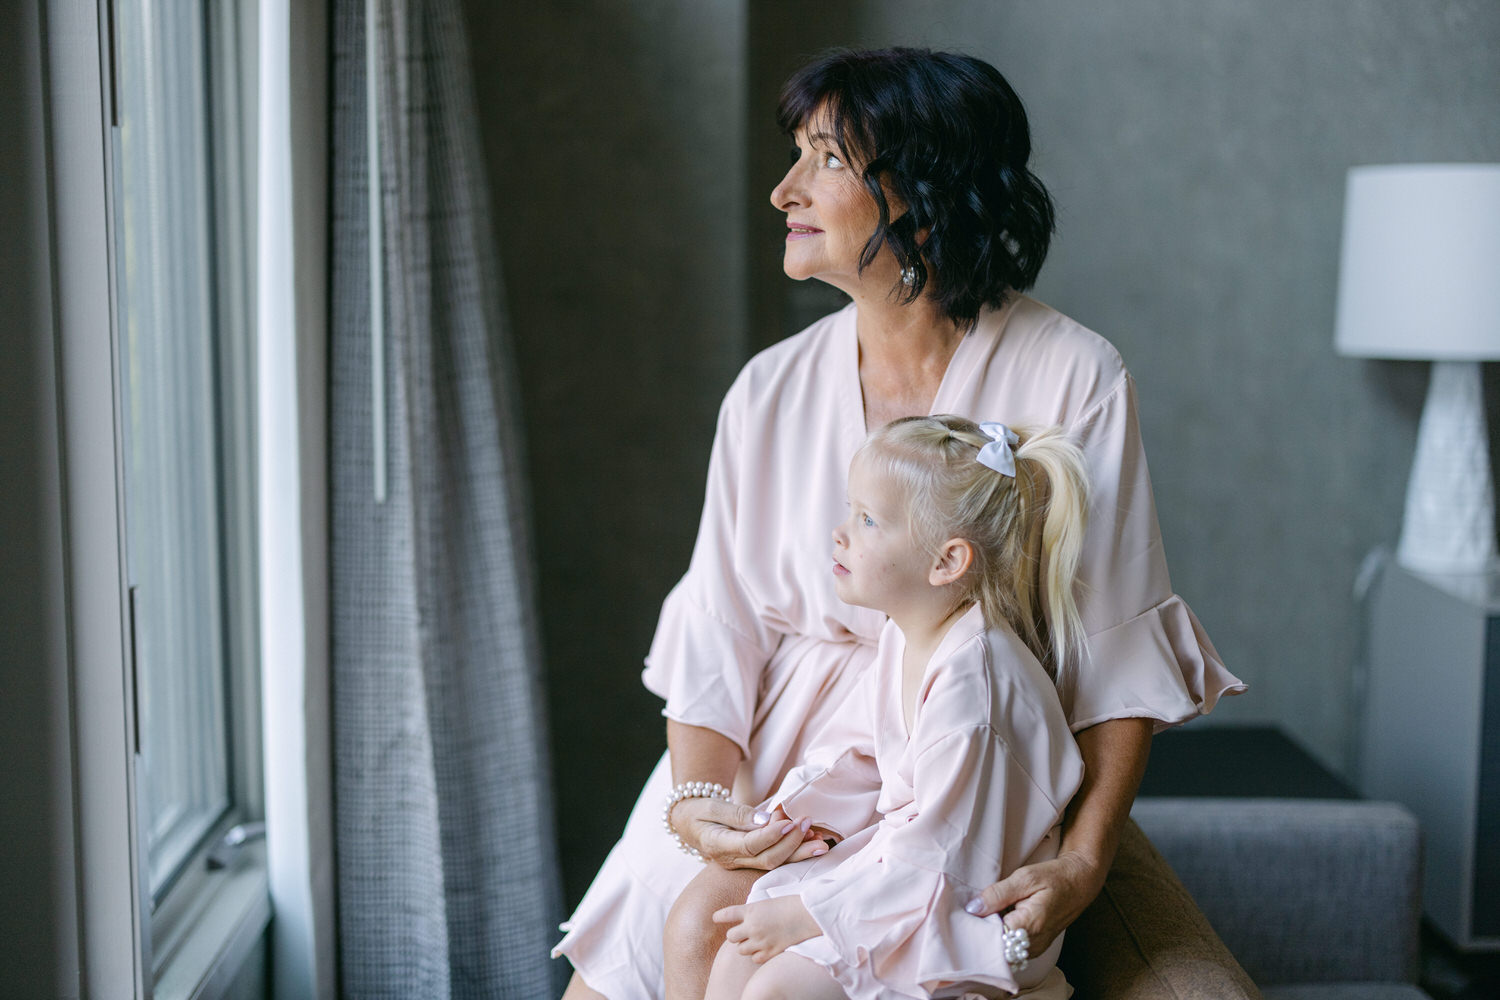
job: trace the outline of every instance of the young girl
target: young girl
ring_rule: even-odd
[[[1025,929],[1007,927],[1000,916],[979,918],[964,911],[981,889],[1022,865],[1056,857],[1064,808],[1080,784],[1083,767],[1056,694],[1055,673],[1073,668],[1084,638],[1072,592],[1087,508],[1083,456],[1057,429],[1019,435],[1001,425],[938,416],[901,419],[872,434],[849,469],[849,519],[834,531],[833,571],[840,599],[888,614],[869,682],[815,751],[789,775],[767,807],[849,835],[821,857],[773,870],[756,882],[746,904],[722,909],[713,919],[731,926],[709,974],[708,1000],[747,997],[850,998],[990,996],[1066,997],[1071,991],[1054,965],[1061,937],[1041,955],[1029,957]]]

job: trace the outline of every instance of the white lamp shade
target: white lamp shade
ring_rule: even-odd
[[[1475,361],[1500,359],[1500,164],[1424,164],[1356,167],[1348,171],[1335,342],[1339,354],[1376,358]]]

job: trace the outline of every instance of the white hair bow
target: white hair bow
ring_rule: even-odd
[[[980,449],[977,459],[983,465],[1005,476],[1015,477],[1015,461],[1014,448],[1019,442],[1018,434],[1002,423],[996,422],[984,422],[979,425],[982,432],[992,439]]]

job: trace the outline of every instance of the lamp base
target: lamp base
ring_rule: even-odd
[[[1397,561],[1407,568],[1424,573],[1461,575],[1491,572],[1497,567],[1493,488],[1479,366],[1477,362],[1433,361],[1428,391],[1419,426],[1416,451],[1409,480]]]

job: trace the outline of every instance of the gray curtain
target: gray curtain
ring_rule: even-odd
[[[556,965],[546,957],[560,913],[519,438],[463,21],[455,0],[379,0],[376,25],[383,254],[385,499],[376,498],[377,404],[372,379],[369,183],[366,144],[366,12],[364,0],[337,0],[333,36],[331,431],[332,633],[339,955],[343,994],[358,998],[541,997],[556,993]]]

